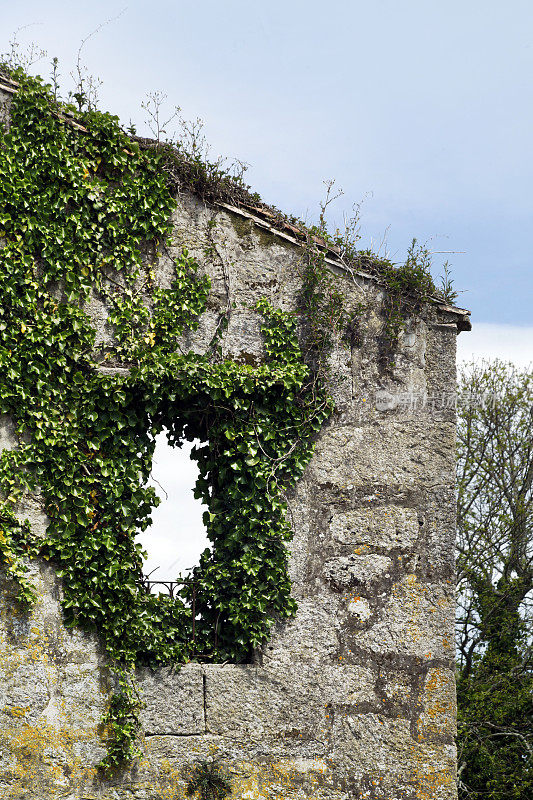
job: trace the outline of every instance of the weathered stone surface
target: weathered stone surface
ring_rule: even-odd
[[[422,694],[420,700],[423,709],[418,721],[418,730],[420,738],[443,737],[441,736],[453,737],[455,732],[456,714],[455,682],[453,673],[449,670],[441,668],[431,668],[428,672],[424,682]]]
[[[42,504],[42,500],[37,491],[31,494],[27,494],[17,506],[16,512],[19,519],[28,521],[31,527],[32,533],[37,537],[43,538],[45,534],[50,521],[43,509]]]
[[[387,549],[399,548],[406,550],[412,547],[416,542],[419,532],[419,526],[417,509],[394,506],[377,506],[379,507],[362,508],[333,515],[330,525],[331,538],[336,542],[353,546],[365,545]]]
[[[58,580],[49,566],[33,564],[30,574],[40,599],[29,614],[24,614],[12,600],[11,582],[1,581],[0,672],[0,754],[0,798],[45,798],[84,797],[82,789],[86,781],[96,774],[96,765],[106,752],[97,732],[109,693],[110,684],[102,652],[94,637],[64,628],[58,597]]]
[[[153,671],[146,669],[138,671],[137,679],[142,700],[145,705],[141,713],[141,721],[146,735],[182,735],[200,734],[205,732],[203,672],[200,664],[188,664],[177,670],[164,668]]]
[[[378,714],[355,715],[347,713],[337,717],[334,726],[334,734],[336,742],[335,760],[347,776],[346,786],[352,793],[352,797],[362,798],[367,797],[388,800],[446,800],[455,794],[455,749],[450,744],[430,745],[414,742],[409,733],[409,721],[401,719],[394,719]]]
[[[0,451],[14,449],[17,445],[17,440],[14,426],[9,416],[4,414],[0,416]]]
[[[372,615],[373,611],[370,602],[365,598],[358,595],[350,595],[347,610],[350,615],[353,615],[356,620],[362,623],[366,622]]]
[[[380,621],[367,630],[352,635],[351,640],[358,647],[363,648],[375,653],[394,653],[404,655],[411,655],[427,659],[451,659],[453,652],[454,587],[421,583],[414,574],[410,574],[393,586],[391,596],[383,610]]]
[[[251,739],[260,738],[265,742],[269,739],[323,739],[329,734],[331,705],[339,703],[354,705],[375,700],[374,687],[376,676],[371,670],[357,666],[319,666],[295,662],[290,672],[286,669],[267,669],[251,666],[205,666],[206,680],[206,713],[207,729],[209,733],[245,735]]]
[[[300,598],[296,618],[289,624],[281,624],[275,627],[270,640],[262,649],[264,663],[285,663],[290,670],[293,663],[331,663],[338,655],[340,651],[341,622],[342,618],[342,600],[337,596],[322,594],[311,598]]]
[[[362,585],[367,586],[383,576],[390,576],[393,561],[386,556],[374,555],[362,555],[354,554],[346,557],[341,557],[328,561],[324,566],[324,574],[328,581],[340,588]]]
[[[5,92],[0,89],[0,124],[4,126],[9,130],[9,120],[10,122],[9,112],[11,104],[12,94]]]
[[[319,484],[333,483],[338,486],[380,484],[406,486],[418,486],[449,485],[455,466],[454,455],[455,431],[452,425],[445,422],[437,422],[428,428],[427,421],[418,419],[396,420],[380,420],[376,417],[371,425],[358,428],[331,428],[324,432],[317,445],[315,457],[310,467],[312,477]],[[429,451],[433,455],[429,461],[427,455]]]
[[[387,711],[393,716],[412,717],[413,713],[413,701],[415,694],[417,683],[417,675],[412,668],[408,671],[404,670],[395,670],[389,669],[382,671],[376,684],[376,692],[380,697],[383,709]]]

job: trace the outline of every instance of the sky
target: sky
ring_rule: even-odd
[[[15,31],[23,49],[33,41],[48,52],[31,70],[48,77],[51,57],[58,56],[62,85],[69,89],[78,54],[90,73],[101,78],[100,107],[117,114],[126,125],[131,119],[140,133],[150,135],[141,103],[155,90],[167,95],[168,114],[179,104],[186,119],[202,118],[213,156],[223,155],[249,163],[247,181],[267,201],[312,223],[317,218],[326,180],[334,179],[344,193],[331,208],[330,224],[334,227],[360,203],[361,247],[380,246],[399,264],[414,236],[434,253],[434,274],[438,278],[443,261],[449,260],[458,295],[457,304],[472,310],[473,331],[459,336],[459,358],[500,356],[525,366],[533,360],[532,264],[533,164],[530,154],[533,131],[533,4],[528,0],[448,0],[447,4],[419,0],[328,0],[272,0],[267,4],[240,0],[184,2],[180,0],[67,2],[60,0],[0,0],[2,19],[0,50],[5,52]],[[196,480],[176,466],[176,453],[158,448],[155,459],[164,467],[159,478],[171,496],[157,511],[168,521],[183,504],[186,491],[178,483]],[[194,553],[186,551],[180,568],[188,567]]]

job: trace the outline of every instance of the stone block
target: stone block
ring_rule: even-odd
[[[439,584],[429,584],[421,582],[411,573],[394,585],[390,598],[381,611],[381,619],[368,629],[360,632],[353,632],[351,640],[356,646],[374,653],[394,653],[400,655],[410,655],[426,659],[451,659],[453,655],[453,627],[455,600],[454,589],[451,584],[448,589]]]
[[[377,685],[382,705],[393,713],[403,716],[412,714],[414,686],[417,676],[412,671],[406,672],[399,670],[390,670],[390,669],[381,674]]]
[[[330,663],[340,653],[340,641],[342,618],[342,601],[338,596],[322,594],[299,599],[296,617],[274,627],[269,641],[263,646],[262,653],[265,665],[276,662],[290,665],[294,663]]]
[[[19,502],[16,509],[17,517],[21,520],[27,520],[31,527],[32,534],[39,538],[44,538],[48,526],[50,521],[43,509],[42,499],[36,491],[31,494],[25,495],[24,499]]]
[[[376,547],[390,549],[409,549],[416,543],[419,531],[419,527],[417,509],[388,505],[351,510],[344,513],[335,513],[332,517],[330,525],[330,533],[332,541],[356,547],[361,546]]]
[[[339,589],[361,585],[368,586],[381,578],[390,576],[393,561],[388,557],[374,554],[368,555],[360,555],[354,554],[349,556],[332,559],[324,564],[324,575],[329,582]]]
[[[15,667],[10,669],[7,675],[2,675],[3,691],[3,698],[2,717],[10,719],[12,723],[16,721],[28,722],[39,718],[43,713],[50,700],[49,675],[43,663],[34,663],[30,660],[24,660],[20,653],[20,663]]]
[[[376,681],[376,676],[373,670],[357,665],[342,665],[326,666],[321,669],[320,676],[324,702],[333,705],[358,705],[364,703],[374,703],[376,698],[374,689]]]
[[[336,743],[335,760],[338,773],[346,775],[354,797],[369,798],[383,800],[452,800],[456,798],[455,775],[455,749],[453,745],[421,743],[412,738],[409,719],[393,719],[381,714],[354,715],[348,711],[343,714],[336,714],[333,735]]]
[[[109,697],[107,682],[101,680],[100,672],[92,662],[85,664],[69,663],[58,672],[57,682],[54,687],[54,693],[58,699],[61,715],[69,726],[78,730],[98,725],[107,706]],[[65,703],[64,698],[68,698],[68,703]]]
[[[454,675],[451,670],[440,668],[431,668],[426,675],[420,699],[422,711],[417,723],[417,728],[420,738],[424,739],[433,737],[454,736],[456,727],[456,691]]]
[[[332,716],[329,709],[333,705],[355,705],[374,701],[375,675],[372,670],[355,665],[317,666],[295,662],[285,668],[266,669],[249,665],[205,666],[206,682],[206,715],[208,731],[213,734],[246,736],[252,739],[309,738],[320,739],[325,737],[330,727]]]
[[[140,693],[145,706],[141,713],[141,721],[146,735],[185,735],[205,733],[203,674],[201,664],[190,663],[177,670],[162,668],[152,671],[148,669],[139,670],[137,676]]]
[[[324,710],[304,698],[312,689],[303,681],[300,670],[297,685],[304,696],[299,700],[297,709],[291,707],[295,694],[292,674],[282,671],[273,672],[249,665],[241,666],[234,665],[220,666],[213,665],[205,667],[206,681],[206,714],[207,728],[210,733],[221,734],[245,735],[250,738],[278,737],[288,730],[310,733],[324,727]]]
[[[310,477],[320,485],[332,484],[338,487],[350,487],[376,484],[406,487],[428,487],[436,485],[448,485],[454,481],[455,459],[455,427],[453,422],[437,421],[430,426],[421,417],[398,420],[393,418],[375,419],[363,427],[346,426],[328,428],[319,436],[314,457],[308,469]]]
[[[6,450],[16,449],[17,445],[17,439],[15,431],[15,428],[11,419],[8,415],[2,414],[0,416],[0,452],[5,449]]]

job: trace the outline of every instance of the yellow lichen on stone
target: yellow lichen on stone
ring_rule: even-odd
[[[454,735],[455,731],[456,708],[455,691],[455,682],[453,674],[450,670],[442,668],[433,668],[428,671],[425,682],[421,699],[423,710],[419,718],[417,728],[420,739],[433,736]]]
[[[235,776],[233,781],[234,795],[245,800],[322,800],[341,796],[332,790],[330,781],[331,773],[329,765],[324,759],[301,758],[289,758],[260,763],[244,762],[234,766]]]
[[[25,717],[30,711],[30,706],[21,707],[17,706],[13,706],[11,707],[7,707],[5,710],[6,713],[14,717],[19,718]]]
[[[4,729],[0,735],[0,748],[7,756],[6,765],[0,773],[0,779],[7,788],[1,800],[18,800],[23,797],[53,800],[64,796],[65,788],[72,785],[80,787],[91,781],[95,774],[95,769],[83,764],[79,754],[79,745],[89,739],[84,731],[61,731],[46,725],[30,725],[24,724],[12,729]]]

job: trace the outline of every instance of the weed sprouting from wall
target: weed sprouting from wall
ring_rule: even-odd
[[[185,771],[184,776],[187,781],[186,790],[187,797],[195,797],[199,800],[223,800],[232,794],[232,787],[230,775],[216,759],[210,760],[199,760]]]

